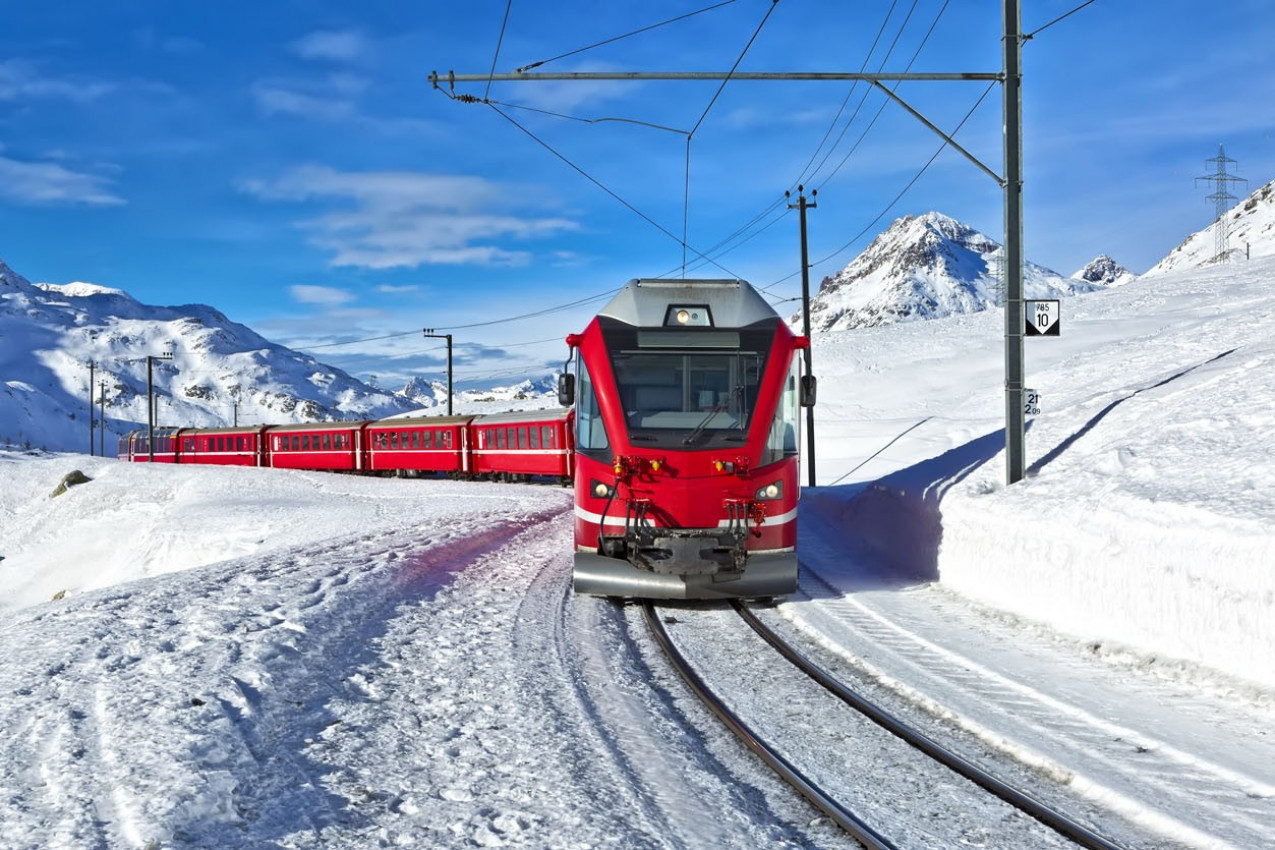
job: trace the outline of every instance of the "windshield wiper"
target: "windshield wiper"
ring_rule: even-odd
[[[683,445],[690,446],[700,437],[710,422],[717,414],[725,410],[726,404],[720,403],[710,409],[704,418],[683,441]]]

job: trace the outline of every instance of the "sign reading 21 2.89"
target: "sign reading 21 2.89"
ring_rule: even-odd
[[[1031,300],[1025,301],[1025,327],[1024,331],[1026,336],[1060,336],[1060,302],[1056,299],[1051,300]]]

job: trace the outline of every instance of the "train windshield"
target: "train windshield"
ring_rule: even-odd
[[[617,390],[632,443],[684,451],[717,448],[745,443],[755,409],[758,390],[774,335],[774,327],[689,332],[634,329],[614,326],[606,336]]]

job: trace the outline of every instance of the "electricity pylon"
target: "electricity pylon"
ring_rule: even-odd
[[[1223,263],[1229,261],[1229,248],[1226,215],[1237,198],[1228,192],[1228,183],[1248,182],[1243,178],[1228,172],[1228,166],[1237,164],[1235,160],[1225,155],[1223,145],[1219,143],[1219,152],[1217,157],[1211,158],[1205,162],[1215,164],[1215,173],[1195,178],[1197,185],[1203,180],[1213,184],[1215,191],[1205,199],[1215,201],[1215,255],[1212,262]]]

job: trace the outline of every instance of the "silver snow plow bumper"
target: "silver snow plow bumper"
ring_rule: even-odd
[[[594,552],[577,552],[574,557],[574,592],[583,595],[661,599],[725,599],[782,596],[795,592],[798,585],[798,562],[796,552],[760,553],[748,555],[742,571],[723,570],[710,574],[683,575],[672,573],[658,573],[636,567],[625,559],[605,556]]]

